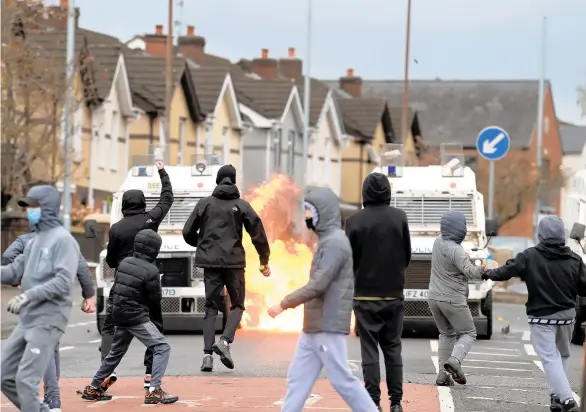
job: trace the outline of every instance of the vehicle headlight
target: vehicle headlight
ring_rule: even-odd
[[[486,264],[486,259],[480,259],[478,258],[473,260],[473,264],[478,267],[480,267]]]

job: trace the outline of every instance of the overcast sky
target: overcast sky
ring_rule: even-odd
[[[427,79],[536,79],[540,76],[541,27],[542,16],[548,16],[546,77],[552,80],[558,116],[564,120],[586,124],[586,118],[581,118],[576,102],[576,88],[578,84],[586,84],[586,0],[413,0],[411,32],[411,55],[418,63],[411,62],[410,78]],[[401,79],[403,75],[406,5],[408,0],[313,0],[313,38],[311,72],[314,77],[332,79],[343,75],[347,68],[354,68],[357,75],[370,79]],[[197,33],[206,37],[208,52],[234,59],[258,57],[262,48],[268,48],[273,57],[286,56],[288,46],[294,46],[301,57],[306,57],[307,0],[183,0],[182,12],[177,0],[175,17],[184,25],[195,25]],[[167,0],[75,0],[75,4],[81,7],[81,23],[83,27],[111,34],[128,41],[133,35],[154,32],[155,24],[167,24]],[[58,0],[45,2],[56,4]]]

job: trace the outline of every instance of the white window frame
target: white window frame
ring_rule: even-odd
[[[331,179],[331,164],[332,140],[329,136],[325,138],[324,153],[324,175],[325,183],[329,186]]]
[[[119,113],[113,110],[111,120],[111,143],[110,166],[111,171],[118,171],[119,167],[119,145],[118,140],[120,121]]]
[[[177,157],[177,161],[179,166],[182,166],[184,161],[183,153],[184,147],[186,119],[187,118],[181,117],[179,120],[179,126],[178,135],[179,139]]]
[[[74,161],[81,162],[83,153],[82,122],[83,124],[83,106],[80,106],[76,111],[74,115],[73,124],[74,129],[73,132],[73,139]]]

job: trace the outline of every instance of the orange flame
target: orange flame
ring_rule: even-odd
[[[300,201],[302,192],[289,177],[278,175],[256,188],[244,197],[252,206],[262,220],[271,248],[270,264],[272,275],[266,279],[259,271],[259,258],[250,238],[246,233],[243,242],[246,252],[246,309],[241,324],[243,328],[263,330],[294,331],[301,331],[303,320],[303,311],[302,307],[287,311],[273,319],[267,313],[268,308],[278,303],[289,293],[307,283],[312,257],[312,236],[304,227],[299,231],[294,222],[302,222]]]
[[[307,230],[304,225],[300,228],[295,224],[303,222],[301,201],[302,191],[288,176],[277,175],[269,181],[261,185],[244,196],[261,218],[269,240],[271,252],[270,259],[271,277],[265,278],[259,271],[260,264],[257,253],[248,234],[244,235],[243,244],[246,251],[246,308],[241,324],[243,328],[250,329],[288,332],[301,331],[303,324],[303,306],[287,311],[272,319],[267,312],[270,307],[277,304],[288,294],[307,283],[316,239],[315,234]],[[353,316],[352,327],[355,321]]]

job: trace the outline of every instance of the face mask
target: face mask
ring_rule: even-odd
[[[306,227],[310,230],[315,230],[315,227],[313,223],[313,218],[311,217],[305,219]]]
[[[28,220],[31,225],[35,225],[40,222],[41,214],[41,209],[39,208],[28,208],[27,211],[27,216]]]

